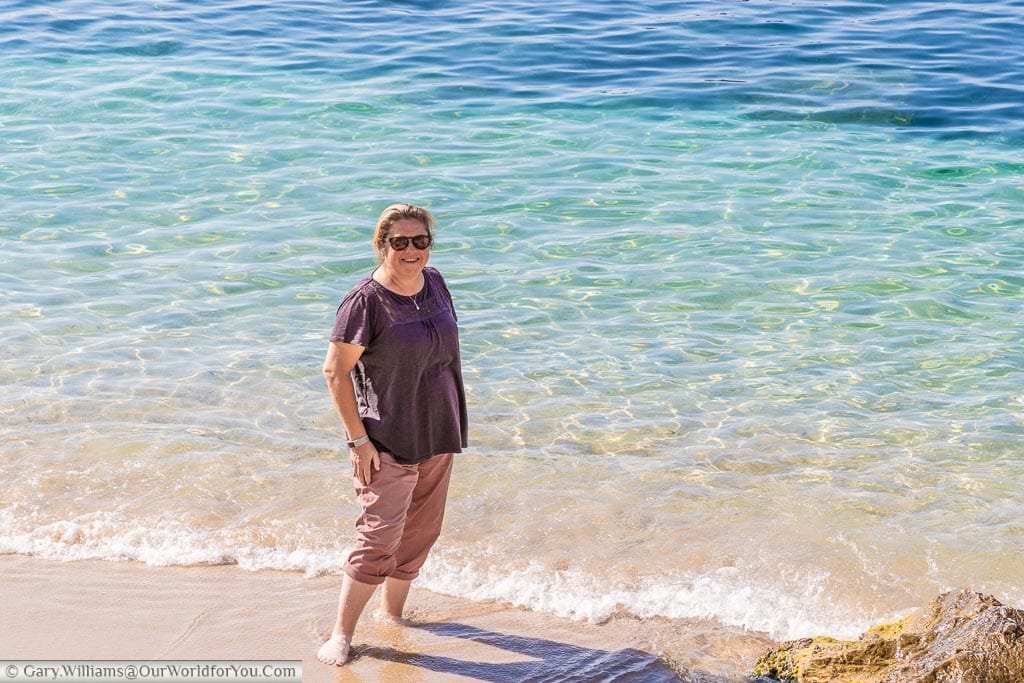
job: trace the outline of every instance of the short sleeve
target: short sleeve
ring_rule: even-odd
[[[451,311],[453,318],[457,323],[458,317],[452,297],[442,276],[438,271],[431,269],[433,276],[440,285],[444,297]]]
[[[372,331],[371,310],[365,293],[359,290],[354,290],[345,297],[337,310],[335,322],[330,335],[330,341],[347,343],[365,347],[368,346],[373,335]]]

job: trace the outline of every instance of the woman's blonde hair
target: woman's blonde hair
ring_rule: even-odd
[[[395,222],[405,219],[413,219],[419,221],[427,231],[427,235],[433,236],[435,221],[431,213],[425,208],[406,203],[397,203],[389,206],[383,210],[377,220],[372,242],[379,262],[383,261],[384,250],[390,229]]]

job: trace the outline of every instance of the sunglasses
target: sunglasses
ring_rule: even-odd
[[[413,237],[398,236],[387,238],[384,241],[390,245],[393,250],[398,251],[402,251],[406,249],[410,243],[417,249],[422,250],[428,249],[434,241],[430,235],[418,235]]]

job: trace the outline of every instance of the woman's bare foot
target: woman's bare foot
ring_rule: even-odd
[[[341,635],[333,635],[330,639],[323,643],[319,649],[317,655],[318,660],[327,665],[340,666],[344,664],[348,661],[350,649],[350,642]]]

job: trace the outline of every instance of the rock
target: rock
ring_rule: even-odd
[[[993,597],[965,589],[940,595],[928,608],[897,622],[872,628],[855,641],[841,641],[826,637],[788,641],[771,650],[759,659],[753,676],[802,683],[898,683],[908,681],[927,683],[1019,683],[1024,681],[1024,611],[1006,606]]]

